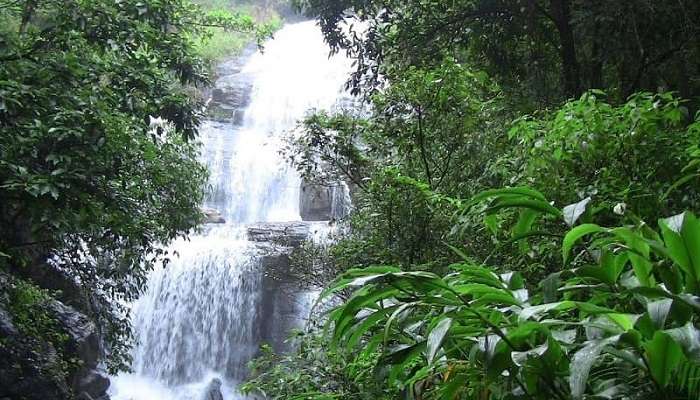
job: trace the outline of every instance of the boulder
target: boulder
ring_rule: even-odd
[[[315,184],[310,183],[304,180],[301,184],[299,204],[300,206],[300,214],[303,221],[322,221],[331,220],[332,216],[332,193],[331,188]]]
[[[223,396],[221,390],[222,381],[215,377],[209,384],[205,390],[204,396],[203,396],[202,400],[223,400]]]
[[[205,223],[210,224],[222,224],[226,222],[219,211],[211,208],[203,208],[202,211],[204,213],[205,217]]]
[[[303,180],[301,184],[299,201],[300,211],[300,215],[304,221],[330,221],[343,219],[350,213],[351,203],[351,195],[349,186],[343,182],[337,182],[329,186],[316,184]]]

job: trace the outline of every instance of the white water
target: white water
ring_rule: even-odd
[[[256,352],[265,329],[276,321],[262,321],[272,315],[261,315],[261,303],[265,291],[260,263],[262,255],[257,247],[246,239],[245,224],[256,222],[298,221],[300,180],[296,173],[286,165],[279,153],[283,145],[283,137],[309,109],[329,109],[336,103],[350,67],[349,62],[341,57],[328,58],[328,50],[318,29],[312,21],[285,26],[265,47],[265,52],[252,55],[242,71],[253,78],[252,101],[246,109],[242,126],[236,127],[232,124],[208,122],[202,127],[203,159],[210,168],[212,192],[206,206],[219,210],[227,222],[223,225],[207,228],[203,234],[173,244],[170,249],[180,253],[165,268],[154,271],[150,276],[146,293],[132,307],[132,320],[137,344],[133,351],[133,373],[113,377],[110,394],[114,400],[201,400],[208,382],[215,377],[223,381],[222,391],[226,400],[239,398],[234,388],[246,374],[246,364]],[[309,310],[302,304],[298,307],[301,313]],[[303,294],[298,298],[302,302],[308,299]]]

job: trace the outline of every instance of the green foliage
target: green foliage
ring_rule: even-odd
[[[700,242],[697,220],[700,120],[692,117],[700,90],[697,72],[698,2],[676,2],[490,1],[343,1],[301,0],[296,4],[318,18],[329,45],[356,58],[356,69],[347,84],[367,102],[362,109],[310,115],[287,153],[306,179],[329,183],[343,179],[353,184],[354,210],[347,223],[350,234],[322,255],[341,275],[325,293],[343,304],[327,315],[327,331],[312,331],[323,340],[309,343],[320,358],[333,354],[318,367],[376,357],[371,376],[362,378],[409,399],[676,399],[699,398],[700,359],[698,355],[698,272],[694,261]],[[303,363],[291,355],[266,383],[286,381]],[[362,23],[345,23],[350,15]]]
[[[257,39],[269,37],[272,33],[280,28],[282,24],[282,20],[275,10],[269,8],[265,9],[248,5],[234,5],[229,1],[223,0],[219,1],[197,1],[206,10],[209,18],[235,18],[245,22],[250,27],[243,31],[233,30],[226,26],[222,25],[207,26],[196,38],[194,43],[197,54],[208,64],[212,67],[218,62],[240,54],[245,47],[249,45]],[[257,23],[256,32],[251,28]],[[261,45],[260,40],[257,45]]]
[[[55,343],[61,343],[60,348],[66,339],[65,334],[58,333],[58,326],[57,322],[50,314],[47,309],[48,304],[51,300],[51,297],[46,290],[42,290],[31,284],[20,280],[15,280],[11,285],[7,293],[7,298],[10,315],[12,316],[13,322],[23,334],[37,338],[42,338]]]
[[[616,106],[601,99],[605,97],[602,92],[590,92],[577,101],[569,102],[555,112],[539,117],[521,117],[508,133],[517,142],[516,155],[523,164],[520,181],[546,192],[549,199],[559,204],[567,204],[591,196],[611,219],[614,205],[621,202],[644,218],[655,220],[663,215],[686,208],[697,209],[699,196],[694,187],[686,187],[685,192],[673,191],[667,194],[672,182],[681,175],[690,159],[682,150],[700,142],[700,122],[687,126],[687,110],[678,98],[669,93],[659,94],[640,93],[633,96],[624,104]]]
[[[484,74],[472,73],[470,69],[447,58],[439,69],[412,69],[396,76],[395,84],[372,96],[371,113],[312,114],[305,122],[301,133],[291,144],[288,154],[302,175],[309,180],[329,184],[340,179],[348,181],[355,189],[354,212],[350,222],[350,237],[340,243],[335,250],[341,268],[380,262],[403,264],[439,263],[441,258],[449,256],[442,244],[451,229],[452,209],[432,206],[425,191],[405,182],[410,177],[424,181],[429,189],[453,196],[471,195],[493,184],[491,175],[483,174],[484,167],[494,155],[502,153],[507,147],[507,137],[497,124],[507,117],[498,88]]]
[[[280,356],[274,354],[269,346],[262,346],[262,356],[255,360],[250,365],[254,378],[245,383],[241,388],[243,394],[260,394],[270,399],[316,400],[347,399],[380,399],[387,400],[395,398],[396,392],[384,387],[373,379],[372,372],[377,365],[379,353],[367,352],[353,360],[346,360],[341,353],[334,351],[326,351],[329,345],[327,339],[318,334],[305,334],[299,332],[290,338],[298,348],[293,354]]]
[[[29,263],[41,263],[50,255],[91,292],[92,298],[107,297],[105,303],[117,308],[139,294],[149,270],[166,255],[162,246],[184,235],[201,221],[200,203],[203,198],[207,170],[198,162],[199,146],[195,140],[204,105],[191,95],[192,88],[208,83],[207,68],[196,52],[194,39],[213,26],[236,31],[256,32],[254,21],[239,15],[207,15],[190,2],[177,0],[0,1],[2,20],[13,21],[0,31],[0,186],[0,264],[15,269]],[[123,309],[110,316],[107,308],[101,307],[107,314],[100,317],[114,352],[110,358],[116,368],[124,365],[129,332]]]
[[[461,62],[467,62],[495,77],[508,93],[526,108],[538,105],[556,104],[565,99],[578,97],[588,89],[610,89],[619,101],[640,90],[655,90],[659,87],[681,91],[684,98],[696,98],[700,92],[697,74],[699,48],[696,40],[700,32],[700,5],[693,0],[666,2],[639,0],[620,2],[565,0],[546,1],[536,0],[459,0],[455,1],[423,0],[410,1],[394,0],[295,0],[296,6],[318,19],[328,42],[336,51],[347,51],[358,59],[351,83],[357,92],[375,89],[392,80],[384,72],[395,67],[405,68],[412,66],[426,67],[439,65],[444,54],[456,55]],[[362,21],[347,28],[345,19],[351,15]]]
[[[45,343],[50,343],[59,355],[57,369],[53,373],[65,379],[75,368],[79,367],[78,360],[68,359],[64,353],[69,339],[67,334],[53,315],[50,309],[50,304],[53,300],[49,292],[41,289],[30,283],[19,279],[10,279],[4,289],[0,302],[7,310],[13,324],[28,343],[34,343],[39,353],[41,353],[41,346]],[[12,345],[0,340],[0,346]]]
[[[700,260],[700,225],[694,214],[686,213],[660,222],[661,234],[641,223],[613,228],[590,229],[591,225],[581,225],[571,229],[564,240],[564,254],[579,248],[572,265],[566,265],[548,279],[555,285],[544,282],[529,291],[521,274],[510,272],[496,273],[499,269],[464,261],[450,266],[444,275],[421,271],[402,271],[393,267],[374,267],[350,270],[331,286],[331,291],[357,288],[352,297],[330,314],[334,342],[347,346],[351,359],[362,352],[353,352],[359,337],[366,347],[375,342],[382,353],[381,363],[390,366],[386,384],[411,393],[411,398],[524,398],[561,399],[591,397],[622,398],[678,398],[697,395],[697,342],[698,294],[694,259]],[[486,193],[499,204],[515,199],[509,206],[541,211],[541,206],[524,201],[538,195],[521,189]],[[552,215],[562,216],[560,210],[550,210]],[[428,387],[427,393],[416,391]]]

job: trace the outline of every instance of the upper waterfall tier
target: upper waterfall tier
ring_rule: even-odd
[[[300,180],[295,171],[289,167],[280,152],[283,148],[286,135],[310,109],[328,110],[332,108],[340,98],[350,65],[346,58],[338,56],[329,58],[329,51],[319,30],[312,21],[285,26],[274,39],[266,44],[264,50],[253,55],[240,71],[233,71],[239,78],[252,82],[249,105],[244,110],[241,126],[234,126],[233,121],[224,123],[210,122],[205,124],[202,134],[204,145],[204,159],[210,169],[212,192],[206,206],[219,210],[226,222],[245,223],[267,221],[295,221],[301,219],[299,210]],[[229,81],[237,77],[224,76],[220,78]]]

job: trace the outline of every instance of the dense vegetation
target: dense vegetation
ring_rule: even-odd
[[[198,161],[197,131],[204,106],[193,94],[196,88],[208,84],[208,69],[198,52],[198,43],[213,28],[263,35],[268,32],[258,27],[251,18],[239,14],[207,13],[191,2],[175,0],[34,1],[1,0],[0,5],[0,161],[0,270],[18,277],[31,277],[31,267],[43,264],[47,258],[84,288],[96,320],[101,320],[112,351],[110,358],[113,367],[123,367],[129,342],[128,320],[120,307],[141,292],[148,271],[166,256],[163,245],[185,234],[200,222],[206,170]],[[42,312],[19,312],[12,318],[45,341],[57,335],[51,332],[34,332],[52,324],[44,322]],[[35,307],[35,287],[19,282],[15,294],[9,294],[10,312]]]
[[[700,101],[700,2],[639,0],[620,2],[566,0],[350,1],[302,0],[296,5],[317,18],[331,47],[358,59],[347,86],[366,101],[363,112],[313,113],[302,123],[302,134],[291,143],[289,156],[307,179],[321,181],[346,180],[354,185],[354,211],[347,222],[349,234],[330,248],[308,249],[296,266],[301,277],[309,277],[320,267],[325,276],[337,275],[323,294],[342,303],[297,336],[299,350],[281,357],[267,351],[252,364],[254,375],[243,389],[277,399],[700,399],[699,265],[700,257],[699,189]]]
[[[282,18],[280,12],[284,10],[285,1],[269,1],[262,3],[253,1],[243,2],[228,0],[193,0],[194,3],[200,5],[203,11],[211,15],[225,15],[233,13],[239,14],[246,23],[257,23],[261,30],[257,32],[250,30],[233,30],[218,26],[208,26],[196,36],[195,45],[197,54],[212,67],[224,59],[239,55],[244,48],[254,43],[256,39],[267,37],[268,33],[278,29],[282,23]]]
[[[297,339],[297,351],[277,356],[267,347],[252,364],[253,377],[242,389],[274,399],[700,399],[700,120],[700,2],[693,0],[660,1],[544,0],[296,0],[297,7],[318,20],[331,49],[357,59],[347,87],[364,102],[361,108],[309,115],[289,148],[289,158],[307,180],[330,184],[345,179],[353,189],[354,207],[345,236],[329,247],[304,247],[293,261],[294,272],[312,284],[326,287],[323,296],[337,307],[322,312]],[[60,353],[67,339],[50,310],[61,294],[38,288],[32,275],[49,263],[81,286],[92,318],[100,322],[114,369],[127,367],[130,329],[122,305],[138,296],[153,265],[168,260],[164,245],[188,233],[199,224],[207,170],[198,162],[197,131],[204,111],[197,90],[208,83],[211,64],[252,40],[269,36],[288,2],[270,0],[263,8],[222,0],[0,0],[0,284],[0,307],[34,346],[50,341]],[[75,360],[62,360],[56,373],[64,377]]]

